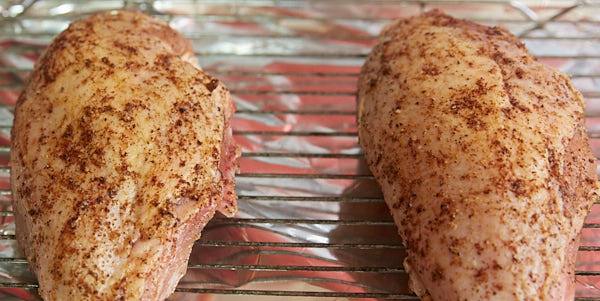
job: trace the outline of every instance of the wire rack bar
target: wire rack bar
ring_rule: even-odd
[[[251,136],[255,135],[262,136],[304,136],[327,137],[350,137],[357,138],[357,132],[337,132],[333,131],[331,132],[309,131],[250,131],[240,130],[236,131],[234,130],[232,135],[239,136]],[[263,173],[243,173],[238,175],[241,177],[273,177],[273,174]],[[597,139],[600,138],[600,132],[594,132],[588,132],[588,136],[593,139]],[[10,125],[0,125],[0,129],[10,130],[13,127]],[[333,177],[339,177],[335,175],[321,175],[326,178]],[[7,168],[0,167],[0,172],[7,172]],[[318,177],[318,175],[308,175],[307,177]],[[288,177],[297,177],[293,174]],[[276,156],[284,156],[282,155],[273,155]],[[279,176],[279,174],[275,174],[275,176]],[[343,178],[347,176],[340,176]],[[298,177],[304,177],[301,175]]]
[[[308,71],[289,71],[284,72],[266,71],[227,70],[223,70],[207,68],[205,70],[213,75],[232,76],[252,76],[256,77],[275,76],[295,76],[304,77],[302,76],[311,77],[345,77],[355,79],[359,76],[359,73],[350,71],[346,72],[330,72]],[[10,72],[14,73],[31,72],[33,68],[28,68],[8,67],[4,66],[0,68],[0,72]],[[573,78],[595,78],[600,77],[600,73],[570,73],[569,75]]]
[[[339,136],[354,137],[358,136],[356,132],[337,132],[331,131],[333,132],[311,131],[258,131],[234,130],[233,133],[235,135],[243,135],[245,136],[250,135],[273,136],[313,136],[332,137]]]
[[[311,266],[289,265],[267,265],[235,264],[206,263],[204,264],[188,264],[188,268],[193,269],[227,270],[238,270],[261,271],[312,271],[335,272],[348,272],[371,273],[405,273],[405,270],[401,267],[387,267],[365,266],[356,267],[350,266]],[[3,258],[0,257],[0,263],[28,264],[26,258],[11,258],[7,257]]]
[[[197,242],[200,246],[209,247],[254,247],[261,248],[265,247],[288,248],[315,248],[338,249],[363,249],[367,250],[372,249],[405,249],[403,245],[391,243],[322,243],[300,242],[268,242],[246,241],[203,241],[201,240]],[[591,252],[595,252],[600,251],[600,246],[580,246],[578,251]],[[15,240],[15,235],[11,234],[0,235],[0,240]]]
[[[256,39],[273,39],[292,40],[296,39],[318,41],[328,40],[333,41],[364,42],[374,42],[378,39],[378,35],[349,35],[341,33],[332,34],[330,33],[312,33],[308,34],[286,33],[263,33],[259,34],[223,33],[202,33],[186,32],[182,35],[189,40],[196,41],[209,39],[213,40],[216,39],[221,40],[241,38]],[[600,39],[600,35],[591,35],[587,36],[535,36],[522,38],[522,40],[541,41],[591,41]],[[52,38],[60,32],[26,32],[28,33],[10,34],[4,34],[3,37],[8,38],[20,39],[27,38]]]
[[[187,266],[190,268],[203,269],[241,270],[266,271],[316,271],[339,272],[351,272],[374,273],[405,273],[404,269],[400,267],[366,267],[368,266],[360,267],[336,266],[298,266],[290,265],[292,266],[284,265],[246,265],[224,264],[195,264]]]
[[[390,220],[386,221],[387,220],[343,220],[321,219],[284,219],[262,218],[214,218],[214,222],[218,223],[233,224],[285,224],[290,225],[303,224],[326,225],[336,225],[359,226],[393,226],[394,222]]]
[[[240,173],[235,176],[241,178],[277,178],[300,179],[329,179],[362,180],[374,180],[374,175],[366,175],[344,174],[304,174],[282,173]]]
[[[205,241],[200,243],[205,246],[216,246],[220,247],[227,246],[259,247],[281,247],[304,248],[320,248],[343,249],[349,248],[356,249],[405,249],[401,244],[365,244],[343,243],[317,243],[295,242],[257,242],[235,241]]]
[[[341,158],[362,159],[364,154],[360,153],[319,153],[297,152],[242,152],[242,157],[252,158],[257,157],[273,157],[296,158],[332,158],[337,159]],[[10,146],[0,146],[0,153],[10,153]]]
[[[250,53],[242,53],[244,52],[236,53],[229,52],[207,51],[195,51],[196,56],[206,57],[210,56],[227,57],[233,56],[237,57],[241,56],[250,57],[278,57],[301,58],[305,57],[312,58],[334,58],[338,59],[349,58],[359,58],[364,59],[369,54],[368,52],[356,53],[351,52],[345,53],[336,53],[314,52],[304,51],[306,52],[286,53],[268,52],[256,53],[258,52]],[[536,58],[541,59],[564,59],[577,60],[596,59],[600,59],[600,55],[583,54],[581,55],[535,55]]]
[[[291,173],[252,173],[248,172],[246,173],[237,173],[235,178],[268,178],[291,179],[320,179],[343,180],[375,180],[374,176],[370,174],[322,174],[317,173],[313,174]],[[10,173],[10,169],[7,167],[0,167],[0,173]]]
[[[271,110],[267,111],[257,110],[238,110],[236,112],[237,116],[250,115],[308,115],[317,116],[321,115],[332,116],[356,116],[357,112],[353,111],[339,111],[335,110],[327,111],[295,111],[287,110],[277,111]],[[361,156],[361,154],[323,153],[283,152],[247,152],[242,154],[242,156],[249,157],[333,157],[337,158]],[[586,117],[600,117],[599,113],[595,112],[586,112]],[[301,134],[301,132],[292,132],[288,131],[289,135],[303,136],[307,134]],[[14,107],[12,105],[8,106],[0,104],[0,108],[7,108],[11,111]],[[4,148],[7,148],[0,145],[0,152],[5,152]],[[0,126],[0,128],[10,128],[9,124],[8,125]],[[247,135],[242,131],[237,131],[242,133],[242,135]],[[320,132],[314,135],[322,135]]]
[[[292,201],[315,202],[378,202],[376,203],[383,202],[383,198],[369,197],[354,197],[332,196],[308,196],[304,197],[300,196],[262,196],[242,195],[237,197],[239,200],[248,201]]]
[[[332,159],[351,159],[364,160],[364,154],[360,153],[320,153],[298,152],[284,152],[280,151],[266,152],[248,152],[244,151],[241,155],[245,158],[260,158],[264,157],[269,158],[309,158]],[[0,146],[0,153],[10,153],[10,147],[6,146]],[[315,201],[325,201],[328,199],[336,199],[336,197],[331,197],[329,198],[315,198]],[[5,171],[11,168],[5,165],[6,166],[0,166],[0,171]],[[590,135],[591,138],[599,138],[600,134],[592,133]],[[306,199],[306,197],[300,197],[300,199]],[[240,174],[241,176],[245,176],[247,174]],[[2,191],[0,188],[0,195],[2,195]],[[284,200],[280,198],[279,200]]]
[[[377,197],[356,197],[334,196],[278,196],[268,195],[264,196],[254,195],[238,195],[238,199],[242,201],[291,201],[314,202],[379,202],[383,202],[383,198]],[[0,196],[7,196],[11,195],[11,189],[0,189]]]
[[[225,289],[199,288],[190,288],[178,286],[175,291],[185,293],[208,294],[244,295],[269,296],[321,297],[338,298],[372,298],[389,299],[412,300],[419,300],[416,296],[404,294],[378,293],[354,293],[332,292],[293,291],[258,290]],[[38,289],[38,283],[27,283],[6,282],[0,283],[0,287],[31,289]]]
[[[356,154],[334,153],[316,153],[294,152],[287,153],[279,152],[243,152],[241,157],[274,157],[297,158],[333,158],[338,159],[343,158],[360,159],[364,158],[362,154]]]
[[[382,267],[370,266],[361,266],[357,267],[351,266],[310,266],[288,265],[268,265],[236,264],[207,263],[205,264],[188,264],[188,268],[193,269],[222,270],[226,270],[271,271],[312,271],[335,272],[346,272],[369,273],[407,273],[403,267],[390,267],[386,266]],[[24,258],[7,258],[0,258],[0,263],[28,264],[27,260]],[[575,274],[581,276],[599,276],[600,272],[596,271],[576,271]]]
[[[266,224],[289,225],[299,225],[303,224],[316,225],[325,225],[348,226],[396,226],[392,220],[346,220],[324,219],[285,219],[263,218],[215,218],[211,221],[211,225],[218,224],[240,225],[257,224]],[[584,229],[595,229],[600,228],[600,224],[596,223],[585,223],[583,226]],[[6,216],[15,214],[11,211],[2,211],[2,215]]]
[[[252,90],[248,89],[230,89],[230,92],[235,95],[303,95],[326,96],[347,96],[356,97],[356,93],[353,91],[305,91],[283,90],[279,89],[275,90],[260,90],[256,89]],[[18,83],[16,84],[10,84],[0,85],[0,90],[19,90],[23,88],[23,83]],[[584,97],[600,97],[600,91],[580,91]]]
[[[245,195],[239,195],[237,199],[244,201],[287,201],[294,202],[298,201],[305,202],[340,202],[363,203],[383,203],[384,199],[380,197],[357,197],[335,196],[275,196],[269,195],[265,196]],[[10,190],[0,190],[0,195],[10,195]],[[600,200],[593,203],[596,204],[600,204]]]
[[[281,111],[271,110],[264,111],[262,110],[236,110],[236,114],[262,115],[271,114],[275,115],[279,114],[302,115],[328,115],[326,116],[335,115],[348,115],[355,116],[357,112],[356,111],[342,110],[279,110]]]
[[[307,21],[306,17],[289,16],[289,15],[284,16],[259,13],[254,13],[250,15],[234,12],[228,13],[214,13],[210,12],[202,13],[183,13],[171,12],[167,15],[161,14],[151,14],[156,17],[169,20],[175,17],[183,17],[197,19],[215,20],[226,19],[230,19],[242,21],[288,20],[293,21]],[[370,16],[311,16],[309,20],[314,21],[334,22],[337,21],[372,21],[386,23],[396,18],[391,16],[372,17]],[[69,13],[58,15],[29,15],[20,17],[21,20],[66,20],[68,21],[90,15],[92,13]],[[530,24],[535,22],[528,18],[517,19],[513,18],[483,18],[475,16],[470,17],[466,15],[466,19],[477,22],[490,23],[516,23],[521,24],[523,23]],[[570,20],[554,19],[551,23],[565,23],[569,24],[581,21],[585,23],[599,23],[595,20]],[[428,3],[421,1],[409,1],[415,4],[426,4],[446,4],[453,4],[450,2],[428,1]],[[588,1],[587,7],[599,6],[594,2]],[[479,4],[493,4],[495,2],[479,1]],[[499,1],[494,4],[508,4],[504,1]],[[463,1],[455,1],[455,4],[465,3]]]
[[[269,58],[298,58],[351,59],[357,59],[364,60],[368,55],[370,51],[367,49],[358,51],[344,50],[345,52],[302,51],[292,52],[283,52],[267,51],[261,50],[261,52],[255,51],[218,51],[198,50],[194,51],[194,54],[205,59],[209,57],[246,57]],[[547,59],[564,59],[577,60],[600,59],[600,54],[591,54],[584,53],[580,54],[534,54],[537,58],[542,60]],[[27,51],[32,51],[40,53],[45,48],[41,45],[36,46],[30,45],[15,45],[5,49],[6,52],[19,53]]]
[[[187,288],[178,286],[175,291],[183,293],[210,294],[241,295],[274,296],[316,297],[333,298],[374,298],[385,299],[408,300],[420,300],[415,295],[383,293],[353,293],[331,292],[292,291],[251,290],[227,289],[192,288]],[[38,285],[34,283],[25,283],[6,282],[0,283],[0,287],[13,288],[20,288],[34,290],[38,288]],[[574,299],[577,301],[599,301],[600,298],[590,297],[579,297]]]
[[[342,298],[373,298],[384,299],[407,300],[419,300],[419,298],[414,295],[383,293],[355,293],[333,292],[299,291],[284,291],[262,290],[219,289],[199,288],[193,288],[177,287],[174,291],[184,293],[209,294],[242,295],[269,296],[304,297]],[[35,289],[39,288],[37,284],[19,283],[8,283],[0,283],[0,286],[14,288]],[[579,297],[581,298],[575,298],[575,301],[598,301],[600,298]]]

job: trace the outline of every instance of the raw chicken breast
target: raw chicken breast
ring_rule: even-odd
[[[75,22],[55,39],[36,65],[30,81],[17,103],[12,134],[11,173],[18,241],[39,281],[39,291],[44,300],[163,300],[171,294],[186,271],[189,254],[202,229],[218,210],[229,217],[236,212],[233,176],[238,151],[232,139],[229,121],[234,109],[227,89],[218,81],[195,67],[190,43],[165,24],[140,13],[126,12],[100,13]]]
[[[386,28],[362,69],[359,85],[359,135],[369,167],[381,186],[386,200],[407,249],[405,264],[412,289],[424,300],[574,300],[574,264],[584,219],[596,197],[598,185],[595,173],[595,159],[590,150],[584,125],[582,97],[566,76],[542,64],[529,54],[522,42],[502,28],[483,26],[449,17],[436,10],[421,16],[397,21]]]

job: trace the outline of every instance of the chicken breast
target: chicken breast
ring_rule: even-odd
[[[201,230],[217,210],[230,217],[236,212],[233,176],[238,151],[232,139],[229,121],[234,109],[227,89],[218,81],[195,67],[190,43],[165,24],[140,13],[126,12],[99,13],[74,23],[55,39],[37,63],[30,79],[16,106],[12,135],[11,172],[17,239],[39,281],[39,291],[44,300],[163,300],[171,294],[186,271],[190,251]]]
[[[363,66],[359,83],[359,137],[369,166],[378,181],[407,249],[405,268],[410,276],[410,287],[424,300],[574,300],[574,263],[584,219],[597,195],[598,187],[595,172],[595,159],[590,150],[584,125],[582,97],[566,76],[542,64],[528,53],[523,43],[504,29],[483,26],[449,17],[436,10],[420,16],[397,21],[386,28]]]

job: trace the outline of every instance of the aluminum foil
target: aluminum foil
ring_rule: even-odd
[[[244,151],[237,183],[240,211],[235,219],[215,218],[205,229],[190,258],[190,267],[172,300],[303,300],[316,299],[320,291],[325,297],[318,300],[341,300],[334,293],[372,293],[381,295],[347,295],[351,297],[386,297],[409,294],[402,266],[404,251],[378,188],[362,161],[355,133],[355,87],[359,69],[382,27],[392,19],[416,14],[430,8],[439,8],[453,15],[492,25],[502,25],[523,38],[530,50],[544,62],[572,75],[574,83],[585,95],[587,106],[587,126],[593,137],[600,137],[600,5],[570,8],[571,2],[528,1],[505,3],[449,3],[421,4],[409,1],[365,2],[349,0],[343,4],[313,1],[256,1],[248,2],[222,1],[95,1],[85,2],[33,1],[0,1],[0,165],[7,166],[13,106],[36,59],[53,37],[73,20],[95,11],[125,8],[143,10],[165,21],[191,39],[203,68],[226,83],[232,92],[238,109],[234,122],[235,138]],[[0,169],[1,238],[0,245],[0,300],[36,300],[35,280],[11,235],[15,233],[10,201],[8,170]],[[582,297],[600,297],[600,278],[591,272],[599,271],[600,251],[580,251],[577,266],[577,296]],[[193,289],[214,289],[224,293],[240,290],[297,292],[298,297],[196,294]],[[600,247],[600,229],[586,227],[582,234],[582,246]],[[595,205],[586,223],[600,223],[600,205]],[[600,157],[600,139],[593,138],[593,151]]]

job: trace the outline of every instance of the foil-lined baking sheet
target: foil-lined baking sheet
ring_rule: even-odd
[[[480,2],[440,1],[347,1],[74,1],[0,1],[0,166],[7,167],[13,107],[35,61],[48,43],[73,20],[97,11],[125,8],[143,10],[167,22],[191,40],[203,68],[226,83],[233,95],[238,110],[233,123],[236,141],[244,148],[237,183],[240,211],[234,220],[218,216],[207,226],[190,259],[188,271],[171,300],[362,300],[411,298],[402,266],[404,251],[378,187],[363,162],[356,135],[355,108],[355,87],[361,64],[375,42],[377,33],[392,19],[416,14],[436,7],[454,16],[505,27],[523,38],[530,51],[542,61],[571,75],[575,84],[585,96],[587,107],[587,122],[595,155],[600,155],[600,3],[567,1]],[[14,225],[11,211],[8,168],[0,168],[0,288],[0,300],[36,300],[35,281],[13,238]],[[582,248],[578,254],[577,297],[600,297],[600,228],[600,205],[595,205],[582,234]]]

